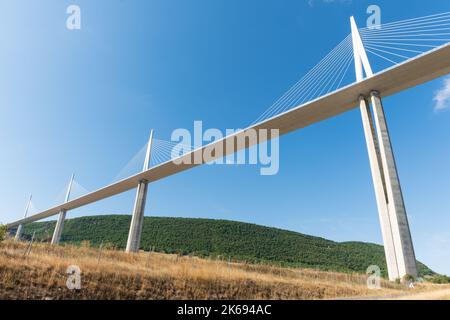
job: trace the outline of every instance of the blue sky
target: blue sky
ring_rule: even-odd
[[[157,138],[168,140],[175,128],[192,128],[194,120],[202,120],[205,127],[222,129],[242,127],[255,119],[350,32],[349,17],[354,14],[359,24],[364,25],[367,5],[378,4],[382,10],[382,22],[388,22],[450,10],[450,3],[443,1],[327,1],[318,0],[274,1],[203,0],[191,1],[126,1],[114,0],[92,1],[49,1],[1,0],[0,5],[0,62],[0,136],[1,140],[0,178],[0,221],[6,222],[21,217],[29,194],[33,193],[35,208],[44,209],[53,205],[74,171],[78,183],[90,191],[108,184],[146,142],[150,128],[154,128]],[[282,137],[280,143],[280,172],[274,176],[260,176],[256,166],[204,166],[151,184],[145,215],[219,218],[244,221],[288,229],[341,241],[354,240],[381,243],[381,234],[359,110],[355,110]],[[437,271],[450,274],[450,147],[450,108],[447,104],[450,81],[439,79],[384,100],[417,257]],[[69,217],[99,214],[130,213],[133,205],[134,191],[123,194],[69,213]],[[66,7],[76,3],[81,8],[82,30],[66,30]],[[440,111],[435,110],[437,92],[446,86],[448,90],[441,91]]]

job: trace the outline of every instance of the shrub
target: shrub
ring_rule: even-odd
[[[436,275],[430,279],[430,282],[437,284],[449,284],[450,282],[450,277],[443,275]]]
[[[409,274],[405,274],[407,275],[403,276],[402,281],[404,283],[410,283],[415,282],[416,278],[413,276]]]
[[[84,248],[90,248],[90,241],[88,240],[83,240],[80,242],[80,246]]]
[[[113,250],[115,249],[115,245],[111,242],[107,241],[108,242],[104,242],[102,248],[106,250]]]

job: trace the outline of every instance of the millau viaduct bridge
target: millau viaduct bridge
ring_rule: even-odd
[[[330,118],[355,108],[359,107],[366,141],[385,251],[389,279],[394,280],[408,275],[417,276],[416,259],[396,165],[381,98],[387,97],[450,73],[450,39],[445,39],[449,34],[443,26],[450,25],[450,12],[385,24],[374,28],[358,29],[353,16],[351,20],[351,33],[347,40],[322,61],[323,65],[332,65],[331,59],[344,54],[346,44],[351,51],[352,56],[349,62],[353,61],[356,74],[356,82],[320,95],[292,107],[285,111],[268,116],[244,129],[200,147],[196,148],[177,157],[150,167],[153,137],[153,130],[147,146],[143,171],[72,200],[69,199],[73,175],[64,202],[51,208],[28,217],[28,204],[24,218],[7,224],[9,230],[16,229],[16,239],[20,239],[23,224],[29,223],[59,214],[51,243],[55,246],[59,243],[67,211],[119,194],[134,188],[137,190],[127,244],[126,251],[131,253],[139,250],[148,185],[153,182],[226,156],[274,138]],[[373,73],[367,51],[385,60],[395,62],[388,55],[409,58],[378,73]],[[255,142],[247,138],[248,131],[265,129],[272,133],[279,132],[268,136],[259,136]],[[319,76],[318,66],[309,73],[310,79]],[[410,58],[405,56],[399,51],[420,53]],[[208,153],[209,157],[205,158],[204,153],[209,150],[223,150],[223,152]],[[308,90],[306,86],[297,86],[295,91]],[[316,82],[324,84],[324,78],[320,78]],[[427,48],[425,52],[413,48]]]

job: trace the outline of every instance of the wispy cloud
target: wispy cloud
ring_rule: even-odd
[[[435,104],[434,109],[435,111],[439,111],[450,108],[450,76],[446,78],[445,78],[443,82],[443,86],[437,91],[436,92],[433,100],[434,100]]]
[[[320,2],[327,3],[325,4],[334,3],[338,3],[347,5],[352,3],[352,0],[308,0],[308,3],[310,7],[314,7],[315,3]]]

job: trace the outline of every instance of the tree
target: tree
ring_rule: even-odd
[[[7,233],[7,226],[5,225],[0,224],[0,241],[2,241],[6,239]]]

